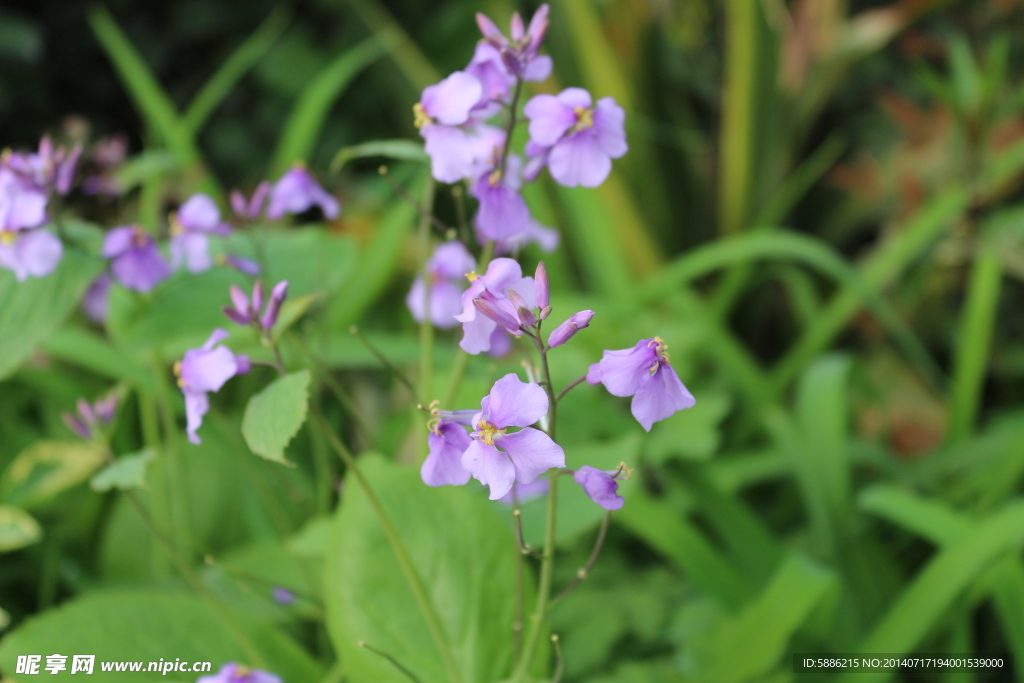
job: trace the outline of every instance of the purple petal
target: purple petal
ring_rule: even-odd
[[[251,369],[251,362],[248,356],[244,354],[239,354],[235,356],[236,368],[236,376],[247,374]]]
[[[531,217],[526,203],[518,193],[503,184],[495,186],[490,183],[488,175],[484,175],[475,184],[475,194],[480,204],[476,219],[476,225],[487,238],[493,240],[503,240],[522,233],[528,228]]]
[[[430,290],[430,315],[432,323],[437,327],[443,329],[449,329],[457,326],[458,322],[455,318],[462,310],[460,301],[461,297],[461,292],[459,288],[450,282],[441,281],[434,284]]]
[[[181,226],[190,231],[212,232],[222,230],[221,215],[219,209],[213,199],[204,193],[196,193],[180,206],[177,213],[177,219]]]
[[[564,136],[566,132],[576,124],[577,118],[571,106],[567,106],[559,97],[547,94],[541,94],[532,98],[524,107],[524,114],[530,120],[529,127],[529,132],[532,144],[543,146],[552,146]]]
[[[254,284],[252,291],[252,296],[250,302],[252,312],[258,312],[263,309],[264,293],[262,282],[263,281],[257,280]]]
[[[460,280],[475,268],[475,261],[463,243],[457,240],[450,240],[437,246],[427,264],[427,270],[443,278],[455,280]]]
[[[232,190],[230,194],[230,202],[232,209],[237,215],[244,216],[246,215],[246,201],[244,196],[239,190]]]
[[[210,336],[201,348],[205,351],[211,350],[218,344],[226,339],[230,336],[228,332],[222,328],[215,328],[212,332]]]
[[[622,397],[634,395],[649,377],[651,368],[658,360],[656,351],[651,344],[651,339],[640,340],[632,349],[605,351],[597,369],[592,365],[587,379],[591,384],[602,383],[611,394]]]
[[[184,262],[190,272],[196,273],[208,270],[213,266],[213,261],[209,253],[209,239],[207,235],[199,232],[184,232],[173,237],[170,243],[171,267],[177,269]]]
[[[476,45],[473,57],[465,71],[479,81],[482,87],[482,99],[486,102],[503,102],[508,100],[511,89],[515,82],[514,77],[506,70],[499,51],[490,42],[482,41]]]
[[[287,295],[288,285],[288,281],[281,281],[275,285],[271,293],[267,307],[260,322],[263,328],[268,330],[272,328],[276,323],[282,303]]]
[[[612,97],[605,97],[598,100],[593,113],[594,130],[601,148],[610,158],[619,158],[628,152],[624,129],[625,113],[622,107],[618,105]]]
[[[473,441],[464,428],[456,423],[442,422],[438,425],[437,432],[431,432],[428,436],[429,454],[421,468],[421,478],[427,486],[464,485],[470,480],[470,473],[463,467],[462,456]]]
[[[258,263],[249,259],[230,254],[225,257],[225,265],[244,274],[255,277],[259,275],[261,269]]]
[[[537,307],[542,309],[548,306],[550,302],[549,278],[544,261],[540,261],[537,266],[534,277],[535,289],[535,303]]]
[[[99,324],[104,324],[106,320],[111,280],[108,275],[104,274],[98,277],[90,284],[83,297],[82,306],[85,313],[89,319]]]
[[[268,181],[262,181],[254,191],[247,208],[247,214],[250,219],[256,219],[259,215],[270,191],[272,187]]]
[[[617,493],[619,482],[608,473],[586,465],[578,469],[573,478],[576,482],[581,485],[588,496],[601,507],[610,511],[621,509],[624,504],[624,498]]]
[[[14,243],[0,246],[0,266],[13,272],[19,282],[31,277],[44,277],[52,273],[63,256],[63,245],[59,239],[44,229],[36,229],[21,233],[14,233]]]
[[[546,478],[542,479],[538,479],[530,484],[515,483],[509,493],[502,497],[499,502],[510,506],[514,504],[513,496],[515,496],[520,504],[536,499],[547,494],[550,489],[550,480]]]
[[[226,381],[237,374],[238,364],[235,355],[227,348],[222,346],[211,350],[194,349],[187,351],[181,363],[181,382],[186,393],[197,392],[218,391]]]
[[[461,71],[456,71],[437,84],[425,88],[422,94],[421,103],[427,115],[442,125],[455,126],[466,122],[470,111],[480,100],[483,94],[483,88],[479,80],[473,76]]]
[[[17,230],[38,227],[46,221],[47,193],[30,182],[24,180],[10,169],[0,166],[0,230]]]
[[[83,439],[91,439],[92,435],[91,430],[80,420],[69,412],[63,412],[61,416],[66,426]]]
[[[489,394],[489,404],[482,418],[499,428],[515,426],[526,427],[535,423],[548,412],[549,403],[547,394],[538,384],[523,382],[514,373],[510,373],[495,382]]]
[[[499,451],[495,446],[484,444],[474,438],[462,456],[462,465],[471,475],[483,484],[490,487],[490,499],[495,500],[499,499],[509,492],[516,478],[515,468],[507,455]]]
[[[496,330],[501,330],[495,322],[482,315],[478,315],[469,321],[463,323],[463,336],[459,346],[468,353],[475,355],[490,350],[492,333]]]
[[[336,218],[340,210],[340,203],[319,185],[304,167],[296,165],[286,172],[269,191],[269,203],[266,216],[274,220],[280,219],[286,214],[300,214],[315,206],[319,206],[328,220]]]
[[[486,39],[502,44],[507,44],[507,41],[503,34],[491,19],[482,13],[476,13],[475,18],[478,26],[482,34]]]
[[[553,348],[561,345],[568,341],[579,329],[583,329],[587,327],[594,314],[592,310],[585,310],[575,314],[556,328],[549,337],[548,342],[549,347]]]
[[[187,391],[184,393],[187,423],[186,428],[188,439],[191,443],[198,445],[202,442],[197,433],[198,428],[202,425],[203,417],[209,410],[209,401],[206,392],[197,392]]]
[[[472,175],[476,156],[476,143],[467,132],[453,126],[439,125],[430,125],[421,129],[421,135],[426,141],[425,150],[431,159],[431,173],[436,180],[447,183],[454,183]]]
[[[520,324],[519,319],[508,311],[502,306],[482,298],[476,298],[473,302],[478,311],[488,318],[494,321],[501,327],[507,331],[514,334],[519,332]]]
[[[485,351],[493,358],[502,358],[508,354],[513,349],[513,336],[500,327],[496,326],[490,335],[489,346]]]
[[[552,468],[560,468],[565,466],[565,457],[563,449],[559,446],[544,432],[529,427],[515,433],[495,436],[495,443],[508,454],[514,466],[516,481],[523,483],[531,483],[542,474]]]
[[[106,233],[101,254],[104,258],[111,258],[116,257],[122,254],[132,247],[135,230],[132,226],[122,226],[113,229]]]
[[[553,69],[553,62],[550,56],[542,55],[531,59],[527,64],[522,76],[525,81],[540,82],[547,80]]]
[[[640,386],[633,398],[631,406],[632,413],[645,430],[649,431],[654,423],[670,416],[678,411],[693,407],[696,403],[695,399],[682,383],[672,366],[668,364],[664,364]]]
[[[583,109],[589,109],[592,103],[592,99],[588,91],[584,89],[575,87],[565,89],[557,95],[559,100],[570,109],[582,108]]]
[[[171,275],[171,269],[151,240],[147,245],[140,247],[133,247],[112,261],[111,269],[114,276],[121,284],[127,288],[144,293],[151,291],[157,284]]]
[[[560,184],[566,187],[581,186],[591,188],[601,185],[610,173],[612,166],[610,157],[602,148],[594,129],[587,129],[573,134],[554,145],[548,159],[548,167],[553,178]]]
[[[240,288],[232,284],[229,288],[229,294],[235,309],[240,316],[247,319],[251,312],[249,298]]]

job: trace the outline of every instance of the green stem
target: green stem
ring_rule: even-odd
[[[145,445],[165,457],[165,453],[160,434],[158,412],[154,398],[151,394],[139,390],[138,395],[141,428]],[[170,524],[169,508],[166,483],[167,471],[166,464],[154,469],[154,475],[150,492],[150,498],[154,516],[166,526]],[[155,577],[167,574],[168,568],[165,555],[154,545],[152,555],[152,566]]]
[[[431,318],[430,301],[431,275],[428,269],[430,245],[430,224],[429,217],[433,211],[435,184],[432,176],[428,176],[424,185],[423,212],[420,216],[418,228],[418,247],[420,261],[422,265],[423,291],[423,317],[419,327],[420,350],[419,389],[420,400],[426,406],[432,399],[434,327]],[[421,462],[427,455],[427,444],[425,440],[421,440],[419,456]]]
[[[182,552],[187,552],[190,559],[195,549],[192,538],[186,482],[187,476],[183,454],[178,437],[178,428],[171,402],[170,390],[166,370],[166,365],[158,355],[153,356],[153,369],[156,381],[156,403],[163,427],[164,454],[168,478],[168,488],[170,507],[170,517],[176,546]]]
[[[461,678],[449,645],[443,631],[439,617],[429,598],[405,548],[386,512],[356,463],[355,459],[331,428],[324,417],[314,404],[312,414],[324,434],[362,490],[378,519],[412,593],[418,605],[444,664],[450,681],[460,683]]]

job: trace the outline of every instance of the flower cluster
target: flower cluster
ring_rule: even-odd
[[[61,417],[68,428],[84,439],[92,439],[96,430],[106,426],[112,421],[117,407],[118,399],[114,393],[90,403],[84,399],[79,399],[76,405],[77,413],[63,412]]]
[[[284,683],[280,676],[257,669],[253,669],[233,662],[224,665],[217,674],[200,677],[195,683]]]

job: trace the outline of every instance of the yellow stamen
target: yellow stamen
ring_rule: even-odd
[[[417,102],[413,107],[414,117],[414,124],[417,129],[419,129],[432,124],[433,120],[428,116],[422,104]]]
[[[499,429],[495,426],[485,421],[480,421],[477,426],[477,436],[485,445],[494,445],[494,439],[496,435],[504,434],[508,431],[504,429]]]
[[[471,271],[471,272],[466,274],[465,277],[471,282],[476,281],[479,277],[475,271]]]
[[[178,219],[177,212],[173,212],[169,214],[170,234],[173,236],[181,235],[185,230],[183,226]]]
[[[577,107],[573,110],[577,118],[577,122],[575,126],[575,130],[579,131],[588,129],[594,126],[593,117],[593,110],[582,107]]]
[[[14,243],[17,239],[17,233],[12,231],[0,231],[0,245],[8,246]]]
[[[670,364],[670,357],[667,350],[669,345],[661,338],[657,336],[649,340],[648,347],[655,347],[657,359],[651,367],[650,372],[656,371],[661,364]]]
[[[617,478],[621,476],[625,481],[631,479],[633,473],[633,469],[628,467],[624,462],[620,462],[618,468],[618,472],[614,476]]]
[[[492,172],[488,177],[488,183],[493,187],[498,187],[500,184],[502,176],[501,169]]]

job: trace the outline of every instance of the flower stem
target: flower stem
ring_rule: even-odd
[[[594,547],[584,567],[578,570],[572,582],[565,587],[562,592],[551,601],[552,606],[564,598],[583,580],[587,577],[595,564],[598,558],[607,534],[611,516],[611,512],[607,512],[603,520]]]
[[[518,103],[522,90],[523,84],[523,80],[517,77],[513,96],[509,106],[509,118],[506,130],[505,144],[503,148],[499,166],[499,174],[502,178],[505,172],[512,134],[516,124]]]
[[[584,375],[567,386],[559,393],[555,399],[556,403],[562,399],[568,392],[586,380],[586,375]]]
[[[438,614],[428,597],[422,583],[413,566],[409,555],[379,500],[358,467],[353,456],[333,431],[318,408],[313,404],[312,414],[322,431],[349,471],[356,480],[374,511],[386,536],[402,572],[418,605],[444,664],[449,680],[453,683],[461,683],[461,678],[449,645],[443,631]]]
[[[423,204],[425,212],[421,213],[418,228],[418,247],[420,261],[422,265],[423,291],[423,317],[419,327],[420,352],[419,383],[419,397],[423,403],[429,403],[432,397],[434,326],[431,318],[430,273],[428,268],[430,247],[430,224],[429,217],[432,213],[435,191],[435,183],[433,177],[428,175],[424,188]],[[421,440],[419,459],[421,462],[427,455],[426,442]]]

